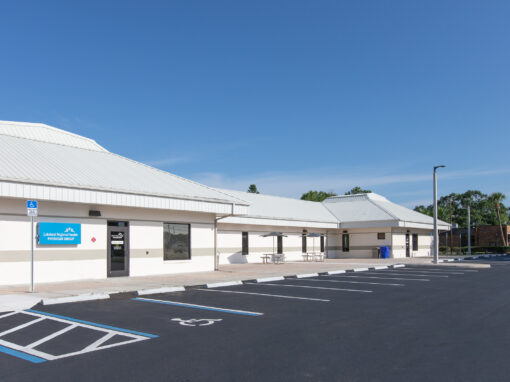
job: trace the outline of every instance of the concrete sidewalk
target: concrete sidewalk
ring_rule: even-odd
[[[0,306],[3,297],[12,300],[14,295],[35,297],[40,300],[47,300],[67,302],[73,297],[80,297],[75,300],[85,300],[89,296],[93,295],[98,298],[108,298],[108,294],[127,292],[134,292],[142,290],[175,287],[183,287],[233,281],[238,281],[269,277],[284,276],[294,276],[300,274],[316,273],[340,270],[350,270],[356,268],[366,268],[378,266],[388,266],[396,264],[431,264],[433,260],[429,257],[424,258],[386,259],[327,259],[323,262],[287,262],[283,264],[238,264],[222,265],[219,271],[158,275],[138,277],[122,277],[101,279],[38,284],[35,287],[35,293],[30,294],[28,285],[6,286],[0,286]],[[463,261],[462,266],[484,266],[480,264],[467,264]],[[459,265],[459,263],[442,263],[443,266],[452,265]]]

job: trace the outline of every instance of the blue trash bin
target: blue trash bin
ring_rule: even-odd
[[[383,247],[380,247],[381,258],[385,258],[385,259],[389,258],[390,251],[390,247],[386,246],[381,246]]]

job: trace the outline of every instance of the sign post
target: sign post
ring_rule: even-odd
[[[30,216],[31,222],[31,233],[30,237],[31,247],[31,275],[30,292],[33,293],[34,291],[34,231],[34,216],[38,216],[38,205],[37,201],[32,200],[28,200],[26,204],[27,208],[27,216]]]

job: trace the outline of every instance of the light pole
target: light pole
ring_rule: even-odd
[[[471,219],[470,205],[468,205],[467,208],[467,215],[468,221],[467,219],[468,231],[468,255],[471,255]]]
[[[444,165],[440,165],[438,166],[434,166],[433,171],[433,188],[434,220],[434,261],[433,259],[434,264],[438,264],[439,250],[438,234],[437,221],[438,210],[437,203],[437,177],[436,173],[438,168],[444,168]]]

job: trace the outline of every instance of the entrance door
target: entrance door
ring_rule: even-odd
[[[107,233],[108,241],[108,277],[127,276],[129,275],[129,227],[127,222],[110,222],[109,220]]]
[[[406,257],[410,257],[410,234],[408,233],[406,233],[406,240],[405,238],[406,246]]]

